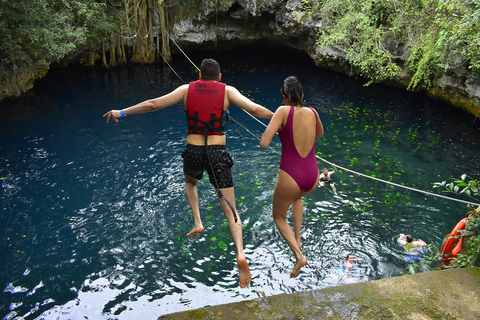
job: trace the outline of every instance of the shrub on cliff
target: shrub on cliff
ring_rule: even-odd
[[[347,61],[360,70],[361,74],[369,78],[372,82],[390,79],[405,63],[412,75],[409,89],[433,87],[437,75],[459,68],[464,68],[472,70],[480,75],[480,0],[415,0],[401,1],[397,0],[381,1],[359,0],[303,0],[302,3],[310,13],[323,23],[318,35],[317,44],[326,49],[330,46],[338,46],[345,51]]]

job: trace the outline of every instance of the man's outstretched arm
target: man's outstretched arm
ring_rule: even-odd
[[[266,108],[252,101],[246,97],[241,94],[237,89],[231,86],[228,86],[227,92],[229,103],[233,104],[258,117],[269,119],[271,119],[273,115],[273,112]]]
[[[135,114],[150,112],[158,110],[172,105],[179,102],[183,101],[185,95],[188,90],[188,85],[183,85],[171,92],[158,98],[146,100],[135,105],[121,110],[111,110],[103,115],[103,117],[107,117],[107,124],[111,119],[118,123],[117,118],[128,115]]]

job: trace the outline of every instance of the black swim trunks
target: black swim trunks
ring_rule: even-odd
[[[333,179],[329,177],[327,178],[322,178],[322,177],[318,180],[324,184],[328,185],[333,184],[334,184],[334,183]]]
[[[183,151],[181,156],[184,160],[184,173],[188,176],[192,177],[198,180],[202,179],[204,171],[207,171],[212,185],[221,189],[233,187],[233,182],[231,168],[233,165],[233,161],[227,151],[225,146],[221,145],[202,146],[187,145],[187,148]],[[207,157],[206,150],[208,150],[208,154],[211,162],[211,166]],[[216,178],[218,186],[215,184],[214,177]],[[212,167],[215,174],[213,177]]]

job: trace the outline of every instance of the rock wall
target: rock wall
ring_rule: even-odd
[[[3,64],[0,64],[0,101],[6,98],[13,97],[17,97],[25,93],[29,90],[33,88],[34,81],[45,76],[50,68],[50,65],[47,61],[43,60],[34,65],[25,66],[17,70],[18,69],[6,69]]]
[[[216,6],[216,2],[208,2],[209,5],[197,8],[191,13],[188,9],[171,14],[169,23],[170,35],[180,47],[187,48],[193,45],[213,47],[212,43],[218,43],[217,49],[230,49],[242,44],[258,40],[266,40],[303,50],[314,60],[317,66],[324,67],[353,76],[359,76],[358,72],[346,61],[344,50],[340,47],[330,47],[326,51],[316,45],[316,39],[318,31],[322,26],[322,22],[314,20],[311,16],[306,13],[301,0],[239,0],[230,2],[229,7]],[[460,62],[455,70],[444,74],[434,81],[436,85],[427,92],[430,96],[447,102],[476,116],[480,116],[480,80],[474,72],[465,68]],[[388,81],[389,85],[399,86],[406,89],[410,81],[410,75],[408,70],[402,70],[395,78]],[[401,57],[402,55],[395,43],[389,43],[388,48],[394,56]]]
[[[167,29],[170,36],[185,52],[190,49],[215,50],[231,50],[243,44],[259,40],[277,43],[305,51],[315,62],[317,66],[324,67],[353,76],[359,76],[358,72],[348,64],[345,58],[345,53],[341,47],[330,47],[326,51],[316,45],[316,39],[318,31],[322,26],[322,22],[314,20],[311,16],[306,13],[301,0],[224,0],[220,1],[211,1],[193,2],[188,6],[177,4],[167,8]],[[480,77],[460,64],[455,70],[442,75],[435,81],[436,85],[428,91],[429,95],[447,102],[477,116],[480,116]],[[35,66],[30,66],[21,71],[11,72],[1,72],[0,81],[1,86],[0,95],[0,100],[9,96],[18,96],[31,88],[34,80],[43,76],[48,68],[48,62],[40,62]],[[410,78],[408,70],[401,70],[395,79],[388,80],[388,84],[407,88]],[[395,56],[399,57],[395,43],[387,46]],[[173,52],[178,51],[170,40],[170,45]]]

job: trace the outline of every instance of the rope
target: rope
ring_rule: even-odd
[[[230,120],[231,120],[235,123],[242,127],[244,129],[249,133],[260,141],[261,138],[256,135],[243,125],[232,117],[230,115]],[[282,154],[269,145],[268,148],[272,150],[274,152],[278,154]],[[263,124],[262,122],[255,118],[258,121]],[[245,111],[246,113],[250,115],[249,113]]]
[[[181,52],[182,52],[189,62],[191,62],[194,67],[199,71],[201,70],[193,63],[193,62],[184,52],[178,45],[170,35],[167,31],[168,38],[169,37]]]
[[[185,82],[178,74],[169,63],[158,49],[157,47],[157,50],[160,55],[164,61],[175,74],[184,84]],[[156,46],[154,43],[153,45],[156,47]]]
[[[478,204],[463,200],[450,197],[425,191],[402,185],[388,181],[366,175],[337,165],[335,165],[317,156],[317,158],[327,163],[349,172],[368,178],[381,182],[412,191],[419,192],[428,195],[442,198],[467,204],[480,205]]]
[[[388,181],[366,175],[341,166],[336,165],[316,155],[316,158],[325,162],[334,167],[336,167],[355,174],[387,184],[417,192],[436,197],[438,197],[467,204],[480,205],[480,204],[476,203],[472,203],[472,202],[454,198],[426,191],[417,189]],[[263,125],[267,127],[264,123],[260,121],[255,117],[253,115],[242,109],[244,111],[250,116]],[[253,135],[259,140],[261,140],[257,136],[251,133]],[[274,150],[275,152],[280,153],[278,152]]]
[[[399,184],[363,174],[341,166],[336,165],[316,155],[317,159],[321,160],[330,165],[363,177],[371,179],[387,184],[412,191],[421,193],[432,196],[463,203],[468,204],[476,205],[480,206],[480,204],[467,201],[446,196],[422,190],[417,189]],[[177,47],[192,64],[195,68],[199,69],[185,53],[178,45],[168,33],[167,33],[169,37]],[[257,138],[260,142],[260,137],[259,137],[249,130],[239,122],[230,117],[230,119],[243,128],[253,136]],[[246,111],[247,110],[241,109],[248,115],[261,124],[265,127],[268,126],[262,122],[257,118],[253,115]],[[279,154],[281,153],[276,151],[273,147],[269,146],[270,149]]]

